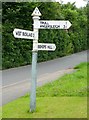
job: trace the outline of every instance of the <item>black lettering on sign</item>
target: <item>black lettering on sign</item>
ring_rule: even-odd
[[[54,25],[51,27],[55,29],[56,27],[56,29],[61,27],[58,25]]]
[[[52,46],[48,46],[49,49],[52,49]]]
[[[34,33],[31,33],[32,36],[30,37],[34,37]]]
[[[38,48],[42,49],[40,48],[46,49],[46,45],[38,45]]]
[[[32,33],[29,33],[28,36],[32,37]]]
[[[48,25],[49,25],[49,23],[41,21],[40,23],[40,27],[44,27]]]
[[[60,25],[58,25],[58,28],[60,28]]]
[[[30,37],[28,36],[33,37],[34,37],[34,34],[32,33],[27,32],[23,32],[22,35],[25,36]]]
[[[60,28],[60,25],[55,25],[55,28]]]
[[[16,35],[21,36],[21,31],[17,31],[19,32],[16,32]]]
[[[51,25],[46,25],[46,28],[51,28]]]
[[[66,29],[66,25],[65,24],[63,28]]]
[[[27,35],[26,32],[23,32],[22,35],[25,36]]]
[[[49,23],[45,22],[45,25],[49,25]]]
[[[45,48],[46,50],[46,45],[42,45],[44,46],[41,48]]]
[[[44,24],[44,22],[40,22],[40,24]]]
[[[38,48],[41,48],[41,45],[38,45]]]
[[[40,27],[45,27],[45,25],[40,25]]]

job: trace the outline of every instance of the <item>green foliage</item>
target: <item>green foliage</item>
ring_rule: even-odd
[[[23,65],[26,65],[31,64],[32,52],[32,40],[16,39],[14,38],[13,33],[14,28],[16,28],[30,30],[32,31],[33,27],[32,25],[33,23],[32,17],[31,15],[36,6],[37,7],[38,7],[42,14],[41,19],[44,20],[69,20],[72,24],[71,28],[68,30],[39,30],[39,42],[44,43],[55,43],[57,48],[56,49],[54,52],[48,52],[50,51],[43,52],[45,51],[39,51],[38,58],[38,62],[44,61],[67,55],[87,49],[87,34],[86,36],[87,30],[87,7],[78,9],[79,8],[76,8],[74,3],[72,4],[69,3],[65,5],[62,5],[58,3],[54,2],[9,2],[3,2],[2,5],[2,15],[3,13],[2,20],[2,64],[3,69],[15,67]]]

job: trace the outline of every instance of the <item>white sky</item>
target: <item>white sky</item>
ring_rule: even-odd
[[[75,4],[78,8],[81,7],[86,6],[87,2],[86,2],[82,0],[55,0],[58,2],[63,1],[64,5],[65,4],[68,2],[72,2],[70,3],[77,2]],[[86,1],[87,1],[88,0],[86,0]]]

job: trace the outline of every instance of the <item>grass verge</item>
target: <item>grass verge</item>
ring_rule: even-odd
[[[32,113],[29,112],[29,94],[26,95],[18,99],[7,104],[3,106],[3,118],[87,118],[87,63],[83,63],[79,65],[74,68],[79,70],[71,74],[67,74],[62,77],[59,79],[51,83],[45,84],[44,86],[37,88],[37,107],[36,112]],[[89,66],[89,63],[88,64]]]
[[[87,96],[87,64],[89,67],[89,62],[88,64],[86,63],[82,63],[78,65],[74,68],[78,70],[77,71],[71,74],[67,74],[55,81],[44,85],[44,86],[37,88],[37,96],[41,97],[50,96],[50,97],[57,96]]]
[[[6,118],[86,118],[87,116],[87,109],[86,105],[87,107],[86,97],[37,97],[37,107],[36,112],[32,113],[29,112],[29,99],[28,97],[24,97],[22,98],[21,98],[17,100],[10,103],[9,103],[3,107],[3,117]]]

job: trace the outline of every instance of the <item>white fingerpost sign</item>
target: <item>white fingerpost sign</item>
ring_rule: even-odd
[[[26,30],[18,29],[15,28],[13,32],[14,37],[17,38],[30,39],[34,39],[34,33],[35,32]]]
[[[33,46],[33,50],[42,50],[51,51],[55,51],[56,47],[56,45],[55,44],[43,43],[39,43]]]
[[[36,7],[32,14],[33,18],[33,31],[19,29],[15,28],[13,32],[14,37],[16,38],[29,39],[33,39],[33,43],[32,58],[32,72],[31,87],[30,103],[30,111],[33,112],[36,110],[36,90],[37,74],[37,56],[38,50],[54,51],[56,49],[56,45],[55,44],[47,43],[38,43],[38,30],[41,29],[69,29],[71,25],[71,23],[67,20],[63,21],[65,20],[38,20],[41,18],[38,16],[41,16],[41,14],[38,8]]]
[[[59,21],[55,20],[56,21],[52,20],[51,21],[49,20],[41,20],[38,22],[38,26],[37,24],[34,24],[38,27],[36,28],[43,29],[69,29],[71,25],[71,24],[68,20],[64,21],[63,19],[63,21]]]

